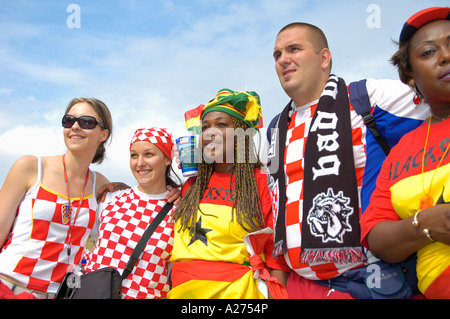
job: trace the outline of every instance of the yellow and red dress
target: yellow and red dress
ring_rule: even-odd
[[[424,191],[433,198],[433,204],[448,204],[450,200],[450,153],[442,158],[450,142],[450,118],[437,124],[432,125],[427,147],[424,155],[424,145],[427,135],[428,123],[424,122],[420,127],[404,136],[390,154],[384,163],[377,181],[377,187],[372,196],[371,203],[360,221],[361,227],[362,243],[367,247],[367,235],[376,224],[384,220],[396,220],[405,219],[415,214],[420,208],[421,199],[426,195]],[[417,251],[417,273],[419,290],[423,293],[426,298],[450,298],[450,246],[437,241],[433,241]],[[437,164],[442,160],[441,165]],[[422,214],[426,214],[425,210]]]
[[[175,233],[171,261],[173,265],[171,274],[172,288],[168,294],[167,298],[198,299],[253,299],[267,297],[267,292],[261,286],[261,282],[256,277],[250,265],[250,256],[244,242],[245,236],[249,235],[249,231],[243,228],[232,216],[234,177],[230,188],[230,181],[231,175],[214,172],[204,192],[199,204],[195,234],[191,236],[188,230],[180,231],[180,224],[178,220],[175,224]],[[267,176],[257,168],[255,174],[266,227],[270,230],[273,226],[273,220],[271,206],[271,201],[267,184]],[[282,260],[276,261],[272,259],[271,255],[273,248],[273,238],[271,233],[262,248],[265,262],[267,266],[273,269],[289,270]],[[184,186],[182,191],[183,195],[195,179],[191,177]]]

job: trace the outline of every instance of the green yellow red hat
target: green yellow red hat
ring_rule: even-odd
[[[200,105],[196,108],[185,113],[185,118],[188,131],[189,130],[194,130],[195,127],[199,127],[202,118],[208,113],[212,111],[221,111],[242,120],[251,128],[257,129],[262,127],[262,113],[260,99],[259,95],[252,91],[240,91],[236,92],[229,89],[223,89],[218,92],[216,96],[205,105]]]

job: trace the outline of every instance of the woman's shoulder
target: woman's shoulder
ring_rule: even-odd
[[[39,158],[35,156],[30,155],[26,155],[17,159],[10,170],[13,171],[19,172],[24,176],[33,174],[33,175],[37,173],[38,167]]]
[[[96,179],[95,192],[97,194],[100,188],[105,185],[110,183],[110,181],[101,173],[97,171],[93,171],[93,175],[94,173],[96,175]]]
[[[35,166],[36,168],[39,159],[38,157],[31,155],[24,155],[16,160],[15,164],[17,164],[17,166],[24,167],[30,167]]]
[[[17,159],[11,167],[6,180],[5,179],[5,183],[10,185],[9,181],[17,185],[15,186],[22,185],[24,188],[29,189],[35,184],[37,178],[38,172],[38,158],[34,156],[30,155],[26,155]]]

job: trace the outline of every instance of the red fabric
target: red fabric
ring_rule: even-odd
[[[450,14],[450,8],[440,7],[431,7],[433,8],[428,8],[418,12],[409,18],[407,22],[410,25],[418,29],[419,28],[429,22],[436,20],[447,19]]]
[[[313,280],[308,280],[294,272],[291,272],[287,284],[287,290],[289,299],[354,299],[349,293],[345,293],[335,290],[331,292],[329,288],[321,285]]]
[[[131,140],[130,145],[130,149],[133,144],[140,141],[146,141],[151,143],[158,147],[169,159],[172,159],[172,149],[174,144],[172,139],[172,135],[164,128],[153,127],[149,128],[143,128],[136,130]]]
[[[440,274],[438,278],[433,281],[428,287],[425,292],[425,296],[426,295],[428,299],[440,299],[447,298],[442,296],[450,296],[450,268],[447,268],[445,271]]]
[[[172,285],[175,287],[191,280],[204,280],[217,281],[232,282],[242,277],[250,270],[248,266],[231,263],[216,261],[210,261],[196,260],[192,261],[187,261],[174,263],[171,270],[178,275],[172,277]]]
[[[266,224],[261,227],[269,227],[273,229],[273,224],[272,203],[267,182],[267,175],[259,169],[255,169],[255,176],[263,213]],[[267,240],[263,251],[265,256],[265,261],[268,267],[272,269],[276,269],[289,272],[290,269],[283,258],[274,259],[272,256],[272,252],[274,248],[273,241],[273,234],[269,234],[272,240]],[[209,186],[215,183],[210,180],[205,191],[202,201],[204,203],[218,204],[222,200],[221,197],[213,199],[207,196]],[[195,181],[196,177],[190,177],[184,184],[181,191],[181,195],[184,196],[189,188]],[[229,175],[213,172],[211,179],[217,180],[222,179],[226,179],[226,183],[229,184]],[[233,174],[232,183],[232,189],[234,189],[234,176]],[[225,200],[230,199],[227,196]]]
[[[36,297],[31,294],[25,292],[20,294],[16,295],[4,284],[1,281],[0,283],[0,299],[37,299]]]
[[[285,288],[278,279],[270,275],[269,269],[260,256],[264,252],[266,245],[267,241],[273,241],[272,233],[262,233],[258,234],[249,236],[249,238],[255,254],[250,257],[250,264],[253,271],[259,270],[259,278],[265,281],[268,287],[270,293],[273,298],[278,299],[288,299],[288,295]]]
[[[288,294],[286,289],[277,278],[271,276],[268,268],[262,260],[259,255],[253,255],[250,260],[251,267],[253,271],[259,270],[259,275],[258,277],[266,282],[270,295],[275,299],[288,299]]]

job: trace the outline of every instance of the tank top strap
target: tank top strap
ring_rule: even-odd
[[[38,170],[37,171],[37,179],[36,183],[42,183],[42,170],[43,172],[42,165],[42,161],[41,157],[37,156],[38,163],[37,166]]]
[[[93,179],[93,189],[92,191],[94,195],[95,198],[96,196],[95,192],[96,188],[96,171],[93,171],[92,169]]]
[[[27,191],[26,195],[30,195],[34,190],[38,188],[41,183],[42,185],[42,173],[43,175],[42,161],[41,157],[37,156],[36,155],[37,161],[37,177],[36,181],[32,187]]]

